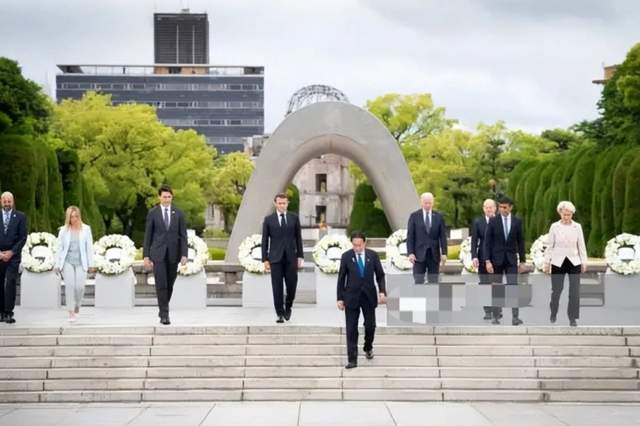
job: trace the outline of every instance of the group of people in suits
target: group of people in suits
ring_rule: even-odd
[[[358,352],[358,322],[362,311],[365,332],[363,349],[366,359],[372,359],[376,323],[375,310],[378,304],[386,302],[385,274],[378,253],[366,248],[366,235],[355,231],[351,236],[352,248],[342,254],[337,282],[337,308],[345,312],[348,361],[346,368],[357,368]],[[479,271],[480,284],[501,283],[506,276],[506,285],[518,285],[518,274],[525,271],[525,246],[522,220],[512,214],[513,202],[506,196],[497,201],[486,199],[483,204],[483,215],[472,222],[471,251],[474,265]],[[185,214],[173,205],[173,191],[167,184],[158,189],[158,204],[150,209],[146,219],[143,252],[144,269],[153,271],[161,325],[170,325],[169,306],[179,265],[187,262],[188,249]],[[285,193],[278,193],[274,199],[275,212],[264,218],[262,233],[262,259],[266,271],[270,273],[277,324],[290,320],[297,287],[298,271],[303,266],[304,258],[300,221],[296,215],[287,211],[289,199]],[[551,225],[545,255],[544,271],[551,274],[552,290],[550,305],[550,321],[555,324],[565,277],[569,276],[569,294],[568,317],[572,326],[576,326],[579,315],[579,294],[580,274],[586,271],[587,254],[581,225],[574,221],[575,207],[571,202],[563,201],[556,207],[561,219]],[[437,283],[441,265],[445,266],[447,255],[447,233],[444,217],[434,209],[434,195],[428,192],[421,195],[421,207],[410,215],[407,228],[407,255],[413,266],[415,284]],[[56,267],[65,280],[69,321],[75,321],[81,305],[87,273],[93,269],[92,235],[90,227],[82,222],[80,209],[74,205],[66,209],[65,224],[59,229]],[[16,285],[22,249],[27,239],[26,216],[15,209],[13,194],[6,192],[1,195],[2,225],[0,232],[0,297],[1,321],[14,324]],[[502,317],[502,307],[484,306],[485,319],[499,325]],[[515,306],[512,310],[512,325],[520,325],[519,309]]]
[[[507,285],[518,285],[518,273],[525,271],[525,255],[524,232],[522,220],[511,214],[514,204],[508,197],[502,197],[496,202],[490,198],[483,202],[483,216],[476,218],[473,223],[471,235],[471,250],[474,266],[478,269],[480,284],[501,283],[504,275]],[[569,299],[567,311],[570,326],[577,326],[580,303],[580,274],[586,272],[588,259],[584,235],[580,224],[572,219],[577,209],[570,201],[561,201],[556,208],[561,219],[550,226],[544,254],[544,272],[551,275],[552,292],[550,299],[550,323],[556,323],[560,297],[563,290],[565,278],[569,278]],[[500,307],[484,306],[485,320],[492,320],[492,324],[499,324],[502,314]],[[518,308],[512,308],[512,325],[522,325]]]

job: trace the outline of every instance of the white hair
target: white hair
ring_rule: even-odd
[[[0,199],[4,199],[6,197],[13,199],[14,199],[14,197],[12,193],[7,191],[5,192],[4,192],[0,195]]]
[[[576,207],[572,202],[568,201],[562,201],[558,204],[557,208],[557,212],[561,214],[563,210],[567,210],[571,212],[573,215],[576,211]]]
[[[425,192],[421,194],[420,199],[423,200],[427,198],[435,199],[432,193],[430,192]]]
[[[497,209],[497,205],[496,201],[490,198],[486,199],[485,199],[483,203],[483,207],[485,207],[488,205],[486,204],[492,203]]]

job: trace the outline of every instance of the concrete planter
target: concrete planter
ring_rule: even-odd
[[[20,296],[21,306],[25,308],[59,308],[61,299],[61,281],[59,275],[53,271],[38,273],[30,272],[25,269],[22,273],[20,281]]]
[[[332,308],[336,307],[337,295],[337,280],[338,274],[327,274],[319,270],[318,269],[315,273],[316,306],[321,307],[327,307]]]
[[[273,297],[270,274],[256,274],[245,271],[243,275],[242,292],[242,307],[273,307]]]
[[[605,305],[608,309],[612,307],[619,308],[637,308],[640,302],[640,275],[620,275],[608,269],[604,276]]]
[[[114,276],[97,273],[95,280],[95,308],[133,308],[135,304],[135,277],[130,267],[126,272]]]
[[[207,300],[207,279],[204,269],[199,273],[187,276],[178,275],[174,285],[170,305],[170,309],[202,309],[206,308]]]

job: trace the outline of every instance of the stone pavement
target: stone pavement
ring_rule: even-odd
[[[540,404],[506,403],[349,402],[236,402],[214,403],[72,404],[0,404],[0,426],[50,426],[58,425],[161,426],[165,425],[176,426],[246,425],[259,426],[308,426],[355,425],[378,426],[416,426],[461,425],[470,426],[493,425],[544,426],[567,425],[586,426],[607,424],[611,426],[640,425],[640,405],[611,404]]]

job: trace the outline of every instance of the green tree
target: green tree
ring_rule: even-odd
[[[186,211],[188,226],[204,227],[203,215],[206,205],[205,189],[209,187],[213,176],[212,168],[215,151],[206,145],[204,138],[191,131],[175,131],[159,122],[153,108],[145,105],[126,104],[112,107],[110,96],[88,93],[80,100],[65,100],[57,106],[52,128],[56,136],[69,148],[77,150],[82,176],[94,191],[97,205],[101,213],[107,232],[122,232],[140,243],[147,209],[157,202],[157,188],[164,183],[170,184],[174,190],[177,205]]]
[[[221,156],[214,161],[214,173],[210,190],[211,198],[212,202],[221,208],[225,224],[225,231],[229,232],[231,231],[247,185],[254,169],[254,165],[251,160],[245,153],[235,152]]]
[[[372,186],[366,183],[361,183],[356,189],[354,197],[354,205],[352,210],[348,232],[359,231],[363,232],[368,237],[386,237],[391,234],[391,229],[382,210],[376,207],[375,204],[377,197]]]

